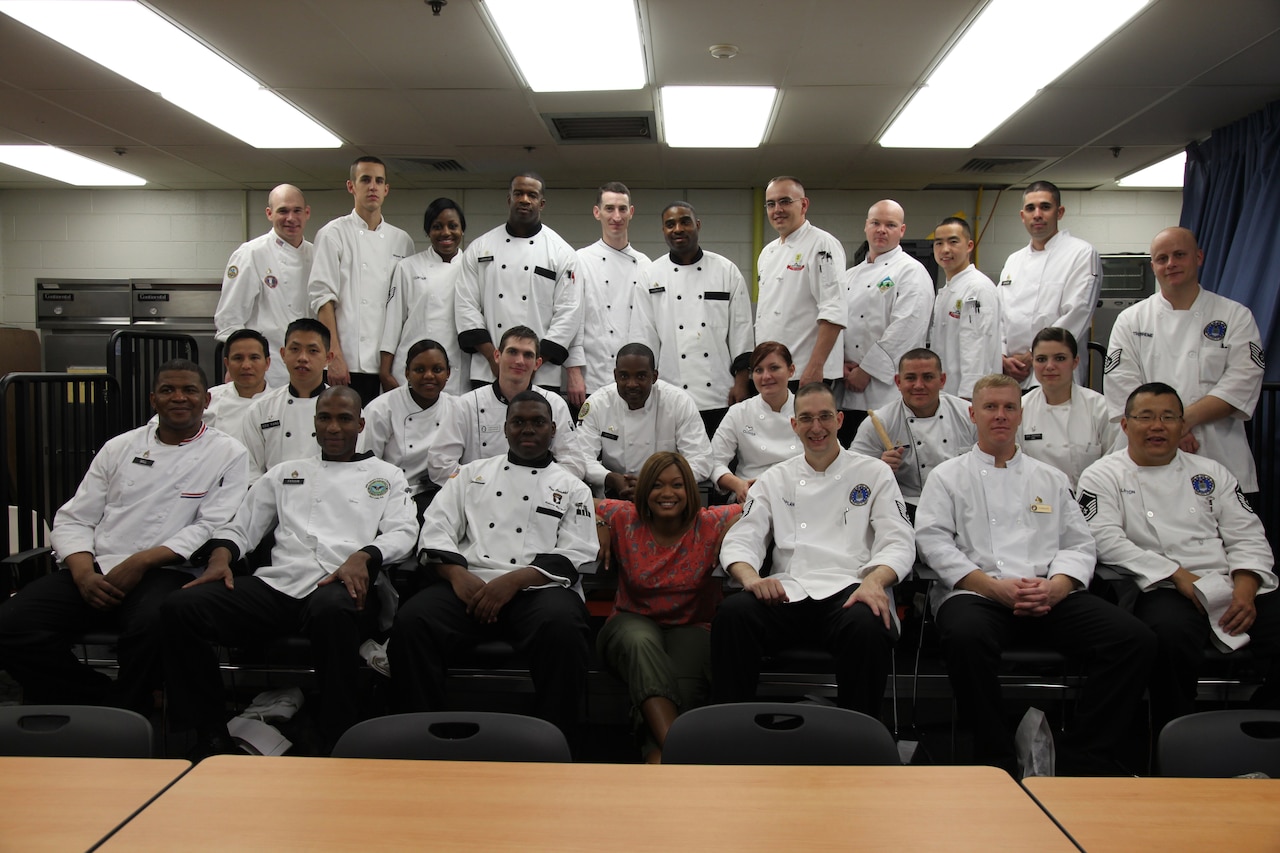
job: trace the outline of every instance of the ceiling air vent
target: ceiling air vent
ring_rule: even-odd
[[[624,112],[611,114],[589,113],[547,114],[541,115],[557,142],[565,144],[604,144],[655,143],[657,138],[654,112]]]
[[[1044,160],[1037,158],[972,158],[957,171],[964,173],[1005,173],[1022,174],[1033,170],[1042,164]]]
[[[449,158],[411,157],[409,158],[388,158],[393,171],[401,174],[422,173],[464,173],[468,170],[456,160]]]

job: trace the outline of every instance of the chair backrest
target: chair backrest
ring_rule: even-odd
[[[1273,778],[1280,778],[1280,711],[1258,710],[1226,710],[1190,714],[1170,721],[1160,733],[1158,743],[1158,765],[1162,776],[1214,778],[1238,776],[1254,772],[1262,772]]]
[[[46,533],[58,509],[73,495],[96,453],[107,440],[120,432],[120,394],[118,382],[111,376],[44,373],[12,373],[0,378],[0,506],[13,509],[0,513],[0,545],[10,554],[48,545]]]
[[[0,706],[0,754],[8,756],[96,757],[109,758],[153,758],[152,727],[147,719],[136,712],[112,707],[45,705]]]
[[[123,429],[132,429],[148,422],[152,414],[149,397],[157,369],[166,362],[175,358],[183,358],[199,363],[197,342],[191,335],[159,331],[144,331],[121,329],[112,333],[107,348],[106,361],[108,372],[119,381],[124,404]]]
[[[804,704],[758,702],[705,706],[680,715],[670,728],[663,749],[663,762],[671,764],[765,765],[896,765],[902,763],[893,737],[881,722],[867,715],[846,709]]]
[[[554,725],[541,719],[511,714],[484,712],[418,712],[380,717],[361,722],[345,732],[334,747],[332,757],[475,761],[570,762],[572,757],[562,732]]]

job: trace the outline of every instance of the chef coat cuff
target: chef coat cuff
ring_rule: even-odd
[[[221,547],[226,548],[231,554],[229,562],[235,564],[241,557],[241,551],[239,547],[233,540],[215,538],[210,540],[193,554],[191,559],[192,563],[201,562],[206,562],[216,548]]]
[[[563,364],[566,360],[568,356],[568,350],[563,346],[558,343],[544,338],[540,343],[541,354],[545,360],[557,365]]]
[[[444,550],[429,548],[424,548],[420,554],[419,563],[424,566],[436,563],[442,564],[457,565],[468,569],[468,561],[461,554]]]
[[[540,553],[535,556],[531,563],[532,566],[553,579],[564,581],[567,586],[572,586],[579,580],[579,573],[573,562],[565,556],[551,553]]]
[[[488,330],[482,328],[480,329],[473,329],[459,332],[458,337],[459,345],[465,352],[474,353],[478,351],[480,346],[487,343],[492,343],[492,338]]]
[[[370,556],[370,559],[367,565],[368,578],[369,582],[373,582],[383,565],[383,556],[381,551],[377,546],[369,545],[358,550]]]

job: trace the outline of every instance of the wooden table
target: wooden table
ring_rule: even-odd
[[[1075,851],[1069,840],[1004,772],[983,767],[739,767],[431,762],[275,757],[219,756],[204,761],[109,840],[103,850],[445,850],[486,851],[735,850],[820,850]]]
[[[1280,851],[1280,780],[1160,778],[1046,778],[1027,778],[1022,784],[1088,853],[1155,851],[1162,853],[1221,851],[1240,853]]]
[[[0,851],[82,851],[90,849],[134,814],[191,766],[186,760],[0,757],[0,801],[4,810],[0,822]]]

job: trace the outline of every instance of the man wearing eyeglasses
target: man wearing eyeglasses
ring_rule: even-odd
[[[847,446],[868,411],[892,404],[899,396],[893,381],[899,359],[908,350],[925,345],[934,295],[933,283],[923,265],[900,248],[906,229],[904,210],[897,202],[885,199],[870,207],[864,229],[869,250],[863,262],[845,272],[842,281],[846,298],[847,320],[844,341],[844,380],[840,405],[845,412],[846,424],[840,438]]]
[[[1079,503],[1097,542],[1098,560],[1128,573],[1139,591],[1133,613],[1155,632],[1160,645],[1149,682],[1153,729],[1157,731],[1169,720],[1193,712],[1204,649],[1211,637],[1220,650],[1235,649],[1247,641],[1252,652],[1273,655],[1280,650],[1280,596],[1270,595],[1277,587],[1272,554],[1262,525],[1231,472],[1218,462],[1179,450],[1184,418],[1183,403],[1172,386],[1159,382],[1140,385],[1129,396],[1120,424],[1128,439],[1128,447],[1097,460],[1080,475]],[[1254,695],[1255,703],[1277,707],[1272,692],[1280,685],[1275,656],[1266,684]]]
[[[1179,441],[1181,450],[1209,457],[1235,472],[1246,495],[1260,490],[1255,466],[1242,423],[1251,417],[1260,397],[1265,364],[1260,332],[1248,307],[1202,288],[1197,273],[1204,257],[1191,230],[1175,227],[1163,230],[1151,241],[1151,267],[1159,284],[1159,292],[1121,312],[1112,331],[1105,366],[1104,389],[1112,421],[1120,420],[1128,395],[1143,382],[1164,381],[1176,389],[1186,405]]]
[[[971,451],[941,463],[924,484],[916,516],[916,539],[921,559],[940,577],[930,594],[950,682],[962,723],[973,732],[975,760],[1017,773],[1013,729],[1006,723],[998,676],[1001,650],[1015,643],[1038,643],[1083,662],[1088,683],[1078,702],[1071,731],[1058,743],[1058,767],[1066,775],[1111,775],[1120,769],[1115,759],[1143,693],[1143,678],[1155,654],[1155,636],[1136,618],[1086,590],[1094,574],[1095,543],[1064,473],[1023,453],[1016,443],[1021,416],[1021,389],[1015,377],[993,373],[976,381],[970,415],[976,426],[977,442]]]
[[[890,666],[890,657],[898,629],[891,587],[909,574],[915,554],[908,514],[892,470],[882,461],[841,449],[836,436],[843,419],[830,389],[822,383],[809,383],[796,392],[792,428],[804,443],[805,453],[772,466],[752,486],[739,523],[726,533],[719,559],[733,581],[746,590],[723,600],[713,621],[711,635],[713,701],[720,703],[753,700],[763,655],[798,642],[824,646],[836,659],[838,705],[878,717]],[[772,540],[773,567],[766,577],[759,574]]]
[[[799,180],[788,175],[772,178],[765,190],[765,211],[779,237],[764,248],[758,259],[758,297],[755,327],[756,342],[777,341],[787,346],[801,371],[792,390],[813,381],[836,380],[841,377],[841,334],[847,319],[840,279],[847,262],[842,245],[834,236],[814,226],[806,218],[810,203]]]

